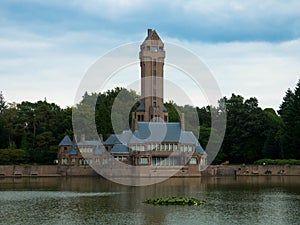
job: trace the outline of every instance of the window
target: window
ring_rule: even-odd
[[[149,51],[150,50],[150,46],[148,46],[145,48]]]
[[[151,51],[153,52],[157,52],[158,51],[158,47],[156,46],[151,46]]]
[[[197,163],[197,159],[193,157],[190,159],[190,160],[189,164],[196,165]]]
[[[154,108],[155,107],[157,107],[157,104],[155,100],[153,103]]]
[[[169,144],[166,144],[165,148],[167,152],[169,149]]]
[[[159,49],[161,51],[163,51],[163,46],[160,46]]]
[[[108,160],[109,159],[105,158],[104,157],[103,164],[108,164]]]
[[[155,166],[156,165],[156,161],[157,161],[155,157],[153,158],[152,159],[152,165]]]
[[[193,151],[192,146],[188,146],[188,151],[191,152]]]
[[[184,152],[187,152],[188,150],[188,149],[187,145],[184,145]]]
[[[140,164],[144,165],[148,165],[149,161],[148,157],[141,157],[140,160]]]

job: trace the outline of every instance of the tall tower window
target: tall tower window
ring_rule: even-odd
[[[156,46],[151,46],[151,51],[154,52],[158,52],[158,47]]]

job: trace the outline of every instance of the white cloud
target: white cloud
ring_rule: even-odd
[[[230,98],[231,93],[240,94],[246,98],[251,97],[257,97],[262,107],[271,107],[278,109],[286,90],[294,87],[300,77],[300,40],[296,40],[274,44],[263,42],[242,42],[211,44],[195,42],[183,42],[176,40],[170,40],[190,49],[204,61],[208,65],[220,86],[222,93]]]
[[[220,28],[211,25],[218,23],[229,30],[236,24],[237,30],[242,29],[248,30],[266,28],[271,29],[279,29],[271,26],[273,21],[281,21],[279,32],[285,34],[285,28],[291,26],[295,36],[299,34],[299,20],[292,20],[299,17],[300,1],[281,2],[275,1],[229,1],[183,1],[151,1],[95,1],[36,1],[31,0],[26,2],[78,10],[92,15],[91,19],[100,17],[105,19],[106,25],[99,28],[74,28],[74,24],[68,27],[70,21],[66,22],[66,30],[60,27],[59,32],[55,34],[57,24],[50,25],[46,23],[54,32],[50,35],[40,32],[35,32],[31,26],[18,29],[21,25],[14,21],[9,21],[9,25],[0,28],[0,88],[8,101],[37,100],[45,97],[64,106],[73,104],[74,93],[83,75],[91,64],[111,49],[131,41],[142,41],[145,36],[147,27],[140,34],[140,30],[121,33],[116,27],[111,26],[110,20],[118,21],[123,27],[123,20],[130,19],[136,23],[130,24],[131,28],[145,22],[144,17],[150,19],[149,24],[154,26],[167,21],[171,23],[165,28],[170,30],[158,30],[163,40],[177,43],[182,46],[190,49],[206,63],[212,71],[224,94],[228,96],[232,93],[241,94],[245,97],[254,96],[258,98],[262,107],[270,107],[278,108],[286,90],[294,87],[300,76],[300,39],[282,42],[257,42],[253,41],[237,42],[222,42],[222,37],[215,43],[209,43],[193,41],[188,34],[181,31],[176,27],[186,28],[192,34],[196,33],[215,32]],[[209,30],[193,30],[189,23],[209,27]],[[186,39],[178,40],[171,38],[178,34]],[[244,27],[243,21],[248,21],[252,26]],[[190,90],[193,95],[197,95],[197,90]],[[43,27],[43,21],[37,25]],[[240,35],[234,32],[233,36]],[[226,32],[220,33],[226,36]],[[261,27],[260,23],[266,25]],[[67,15],[72,15],[73,11]],[[137,18],[137,14],[141,16]],[[78,21],[82,18],[78,17]]]

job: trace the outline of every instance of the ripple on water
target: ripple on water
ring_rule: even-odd
[[[20,201],[37,199],[58,198],[67,198],[88,197],[107,196],[118,195],[116,194],[121,194],[123,192],[69,192],[65,191],[61,192],[53,191],[0,191],[0,201]]]

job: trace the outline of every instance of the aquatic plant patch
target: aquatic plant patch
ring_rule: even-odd
[[[154,198],[146,200],[144,203],[155,205],[201,205],[206,203],[206,201],[194,198],[176,197],[164,197],[160,198]]]

